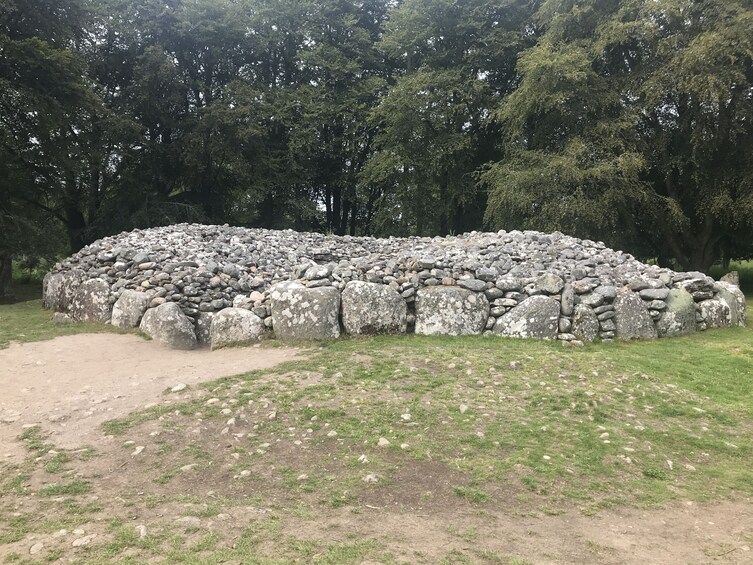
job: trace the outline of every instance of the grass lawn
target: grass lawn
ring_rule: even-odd
[[[455,532],[468,551],[448,550],[437,558],[402,553],[380,536],[311,534],[311,525],[348,515],[355,523],[367,512],[382,509],[408,516],[465,513],[488,517],[503,512],[517,516],[595,515],[614,508],[657,508],[679,501],[702,503],[753,497],[753,331],[750,327],[712,331],[655,342],[597,344],[569,350],[556,343],[484,337],[449,338],[381,337],[314,344],[306,360],[217,381],[156,400],[154,406],[105,424],[102,432],[116,438],[104,445],[73,451],[57,450],[37,427],[23,432],[30,456],[22,465],[0,464],[0,547],[35,537],[46,540],[43,560],[72,559],[74,563],[333,563],[529,563],[525,559],[499,551],[484,550],[471,529]],[[0,339],[41,339],[81,330],[77,327],[52,327],[36,302],[0,307]],[[75,548],[52,535],[76,527],[99,536]],[[37,562],[16,550],[5,553],[5,562]],[[226,521],[242,512],[254,515],[239,523]]]
[[[51,323],[52,313],[42,308],[41,293],[41,285],[16,285],[16,302],[9,304],[0,303],[0,348],[6,347],[10,341],[27,342],[45,340],[64,335],[103,332],[125,333],[125,331],[107,324],[83,323],[56,325]]]

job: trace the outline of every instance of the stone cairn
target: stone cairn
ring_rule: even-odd
[[[598,340],[651,339],[681,335],[712,328],[745,325],[746,300],[733,279],[718,282],[699,272],[680,273],[639,262],[628,254],[607,248],[605,244],[554,233],[507,231],[429,238],[334,237],[311,233],[190,224],[126,232],[99,240],[60,263],[44,278],[44,305],[56,312],[54,321],[104,321],[126,329],[135,327],[168,346],[187,350],[205,344],[215,347],[252,342],[271,334],[280,339],[316,340],[338,338],[343,332],[350,335],[379,334],[467,335],[482,334],[559,340],[571,345]]]

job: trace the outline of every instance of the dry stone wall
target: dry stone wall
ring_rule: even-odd
[[[307,233],[192,224],[182,224],[123,233],[97,241],[59,264],[44,279],[44,305],[77,321],[108,321],[120,327],[138,327],[165,345],[184,349],[207,344],[214,347],[257,340],[268,334],[284,339],[333,339],[345,334],[495,335],[559,340],[572,344],[601,340],[670,337],[713,328],[746,324],[745,298],[732,277],[718,282],[699,272],[682,273],[642,263],[628,254],[607,248],[604,244],[556,233],[522,232],[472,233],[444,238],[402,238],[338,237]]]

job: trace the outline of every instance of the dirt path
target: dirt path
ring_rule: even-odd
[[[136,409],[158,402],[163,391],[181,383],[191,386],[198,383],[258,369],[264,369],[295,358],[300,351],[294,348],[233,348],[211,352],[207,350],[184,351],[170,350],[134,335],[103,334],[66,335],[49,341],[22,344],[12,343],[8,348],[0,350],[0,460],[21,460],[26,454],[22,444],[15,440],[25,425],[38,424],[51,433],[51,443],[64,448],[73,448],[95,443],[103,435],[98,425],[105,421],[126,415]]]
[[[558,515],[518,515],[514,512],[469,510],[450,513],[395,513],[388,510],[365,508],[357,518],[348,510],[316,522],[289,524],[289,534],[328,542],[375,538],[391,549],[400,562],[428,564],[437,563],[454,552],[455,563],[534,563],[538,565],[574,565],[587,564],[610,565],[666,565],[720,563],[741,565],[752,563],[753,508],[749,502],[722,502],[709,505],[686,502],[672,504],[663,509],[643,510],[628,508],[601,511],[597,516],[586,516],[574,510]],[[491,559],[489,555],[504,556],[502,562]]]

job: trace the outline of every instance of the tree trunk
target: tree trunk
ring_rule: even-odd
[[[9,253],[0,253],[0,300],[6,300],[11,301],[15,299],[15,295],[13,287],[12,270],[12,255]]]
[[[342,203],[341,216],[338,222],[338,226],[337,235],[345,235],[347,232],[347,226],[350,215],[351,202],[348,198],[344,198]]]
[[[328,231],[332,229],[333,218],[332,203],[331,191],[329,185],[327,184],[324,190],[324,197],[326,220],[326,228]]]
[[[71,252],[75,253],[89,243],[87,235],[87,229],[86,220],[82,212],[74,205],[69,205],[66,210],[66,221],[65,223]]]
[[[705,237],[705,233],[696,237],[684,238],[680,235],[672,235],[668,237],[668,241],[675,257],[678,262],[681,269],[685,271],[699,271],[704,273],[708,273],[710,269],[716,262],[719,258],[719,250],[717,244],[718,238]]]
[[[444,236],[448,235],[450,230],[449,223],[449,210],[450,206],[448,200],[448,183],[447,172],[442,174],[439,185],[439,194],[440,198],[439,235]]]
[[[332,209],[331,216],[328,227],[329,230],[336,235],[343,235],[340,228],[342,204],[342,192],[340,186],[333,186],[332,193]],[[330,180],[332,177],[330,174]]]
[[[707,244],[696,248],[695,248],[691,254],[691,259],[690,270],[699,271],[704,273],[708,273],[712,265],[714,265],[719,257],[714,245]]]
[[[352,205],[351,209],[350,232],[351,237],[356,235],[356,231],[357,225],[356,227],[357,217],[357,205],[355,201]]]

